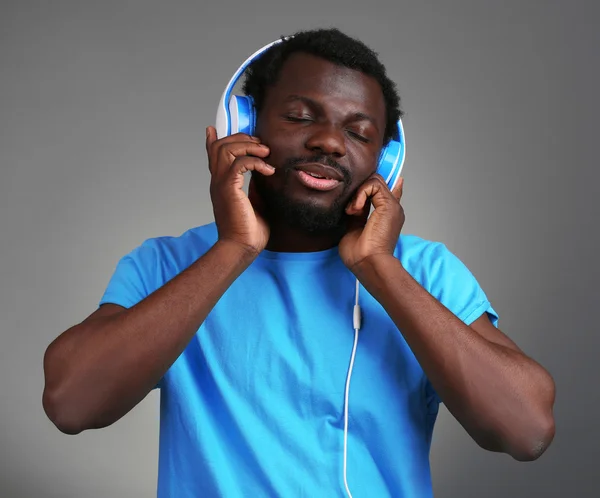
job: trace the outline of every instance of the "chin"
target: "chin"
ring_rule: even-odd
[[[296,188],[291,188],[288,182],[284,181],[282,186],[271,185],[270,178],[255,176],[256,186],[259,195],[263,198],[272,222],[283,223],[301,231],[317,234],[341,232],[345,230],[347,217],[344,208],[346,204],[344,192],[335,197],[319,194],[312,196],[308,192],[300,196]]]
[[[345,204],[340,196],[325,205],[314,200],[305,200],[293,199],[287,196],[283,196],[278,199],[277,208],[275,212],[279,214],[281,219],[291,226],[300,230],[316,234],[344,232],[347,218],[344,208]]]

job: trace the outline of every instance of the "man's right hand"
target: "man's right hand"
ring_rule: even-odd
[[[255,255],[259,253],[266,247],[270,232],[268,224],[260,212],[260,201],[251,180],[249,190],[250,200],[244,191],[244,173],[254,171],[267,176],[272,175],[276,170],[262,159],[270,154],[270,149],[257,138],[240,133],[218,139],[215,127],[209,126],[207,130],[206,146],[211,177],[210,192],[219,240],[233,242],[239,245]]]

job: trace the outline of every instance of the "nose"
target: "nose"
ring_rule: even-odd
[[[338,158],[345,156],[346,152],[345,145],[345,138],[342,130],[338,129],[335,125],[328,123],[314,126],[312,132],[306,141],[306,147],[311,151],[333,156]]]

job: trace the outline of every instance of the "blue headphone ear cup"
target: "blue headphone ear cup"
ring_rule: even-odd
[[[401,153],[401,143],[395,140],[390,140],[386,146],[382,149],[379,160],[377,171],[377,173],[383,177],[390,189],[394,186],[400,173],[400,169],[397,168],[398,159]]]
[[[247,101],[248,99],[249,107],[250,124],[249,127],[249,135],[254,136],[256,128],[257,118],[256,108],[255,106],[254,99],[250,96],[246,96]]]
[[[400,118],[396,124],[396,131],[394,136],[381,151],[378,164],[377,173],[381,175],[391,191],[400,179],[404,163],[406,153],[404,132],[402,120]]]
[[[229,107],[231,122],[231,130],[230,134],[240,133],[244,133],[249,135],[253,135],[255,130],[255,111],[253,99],[248,96],[241,96],[233,95],[230,100]]]

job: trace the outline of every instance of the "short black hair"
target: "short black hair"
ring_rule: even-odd
[[[335,64],[359,71],[376,79],[380,84],[383,94],[386,110],[386,127],[384,137],[384,145],[393,137],[396,131],[396,123],[404,114],[400,107],[400,98],[397,92],[395,83],[388,78],[385,67],[379,60],[378,54],[368,47],[361,41],[346,34],[335,28],[317,29],[300,31],[291,36],[281,36],[281,42],[271,47],[249,65],[246,70],[243,92],[253,98],[257,111],[261,110],[264,103],[267,88],[275,84],[284,63],[292,53],[302,52],[317,56]]]

